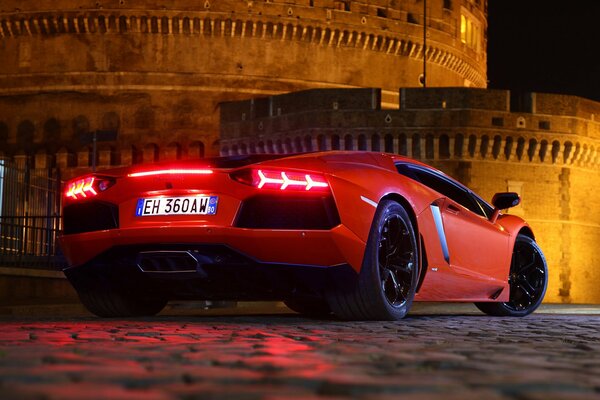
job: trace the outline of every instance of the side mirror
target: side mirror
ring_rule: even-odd
[[[502,193],[497,193],[493,196],[492,201],[493,206],[498,209],[506,209],[517,206],[520,202],[520,198],[518,194],[513,192],[500,192]]]
[[[492,203],[495,208],[490,220],[493,223],[495,223],[498,217],[501,210],[506,209],[517,206],[520,202],[520,198],[518,194],[513,192],[501,192],[494,195],[492,199]]]

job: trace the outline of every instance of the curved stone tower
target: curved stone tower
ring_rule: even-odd
[[[218,153],[218,102],[268,95],[310,88],[382,87],[382,106],[398,106],[398,87],[417,87],[423,66],[423,0],[340,1],[336,0],[263,1],[241,0],[216,1],[178,0],[168,2],[115,0],[43,0],[32,2],[5,0],[0,5],[0,152],[7,154],[46,154],[47,161],[62,167],[86,167],[91,164],[88,146],[79,140],[82,133],[98,130],[117,131],[118,140],[102,144],[99,162],[105,166],[163,159],[196,157]],[[427,5],[427,86],[486,86],[486,0],[428,0]]]

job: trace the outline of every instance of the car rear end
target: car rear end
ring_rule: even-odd
[[[222,158],[196,162],[142,166],[102,172],[78,178],[67,183],[64,192],[62,249],[71,266],[64,272],[78,290],[109,286],[121,290],[153,290],[166,293],[170,298],[237,299],[282,299],[287,293],[295,291],[313,292],[353,274],[360,263],[364,242],[341,222],[331,182],[332,178],[319,161],[298,163],[284,163],[278,156]]]

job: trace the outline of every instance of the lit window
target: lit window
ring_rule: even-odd
[[[480,49],[480,35],[481,29],[478,20],[471,14],[463,8],[461,12],[460,29],[460,38],[462,43],[472,48],[477,51],[481,50]]]

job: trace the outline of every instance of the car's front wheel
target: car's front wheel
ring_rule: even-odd
[[[537,309],[543,300],[547,286],[547,264],[544,256],[540,248],[532,238],[524,235],[518,235],[514,247],[510,270],[509,279],[510,294],[508,302],[484,302],[475,304],[480,310],[489,315],[498,316],[525,316],[531,313]]]
[[[379,204],[374,217],[357,283],[354,287],[341,288],[329,294],[327,298],[331,309],[335,315],[343,319],[354,320],[397,320],[403,318],[409,310],[414,298],[418,280],[419,254],[417,244],[415,229],[407,212],[403,206],[397,202],[390,200],[382,200]]]
[[[129,317],[152,316],[158,314],[165,306],[167,301],[164,297],[157,295],[128,293],[108,290],[82,290],[78,292],[81,301],[86,308],[92,313],[101,317]]]

